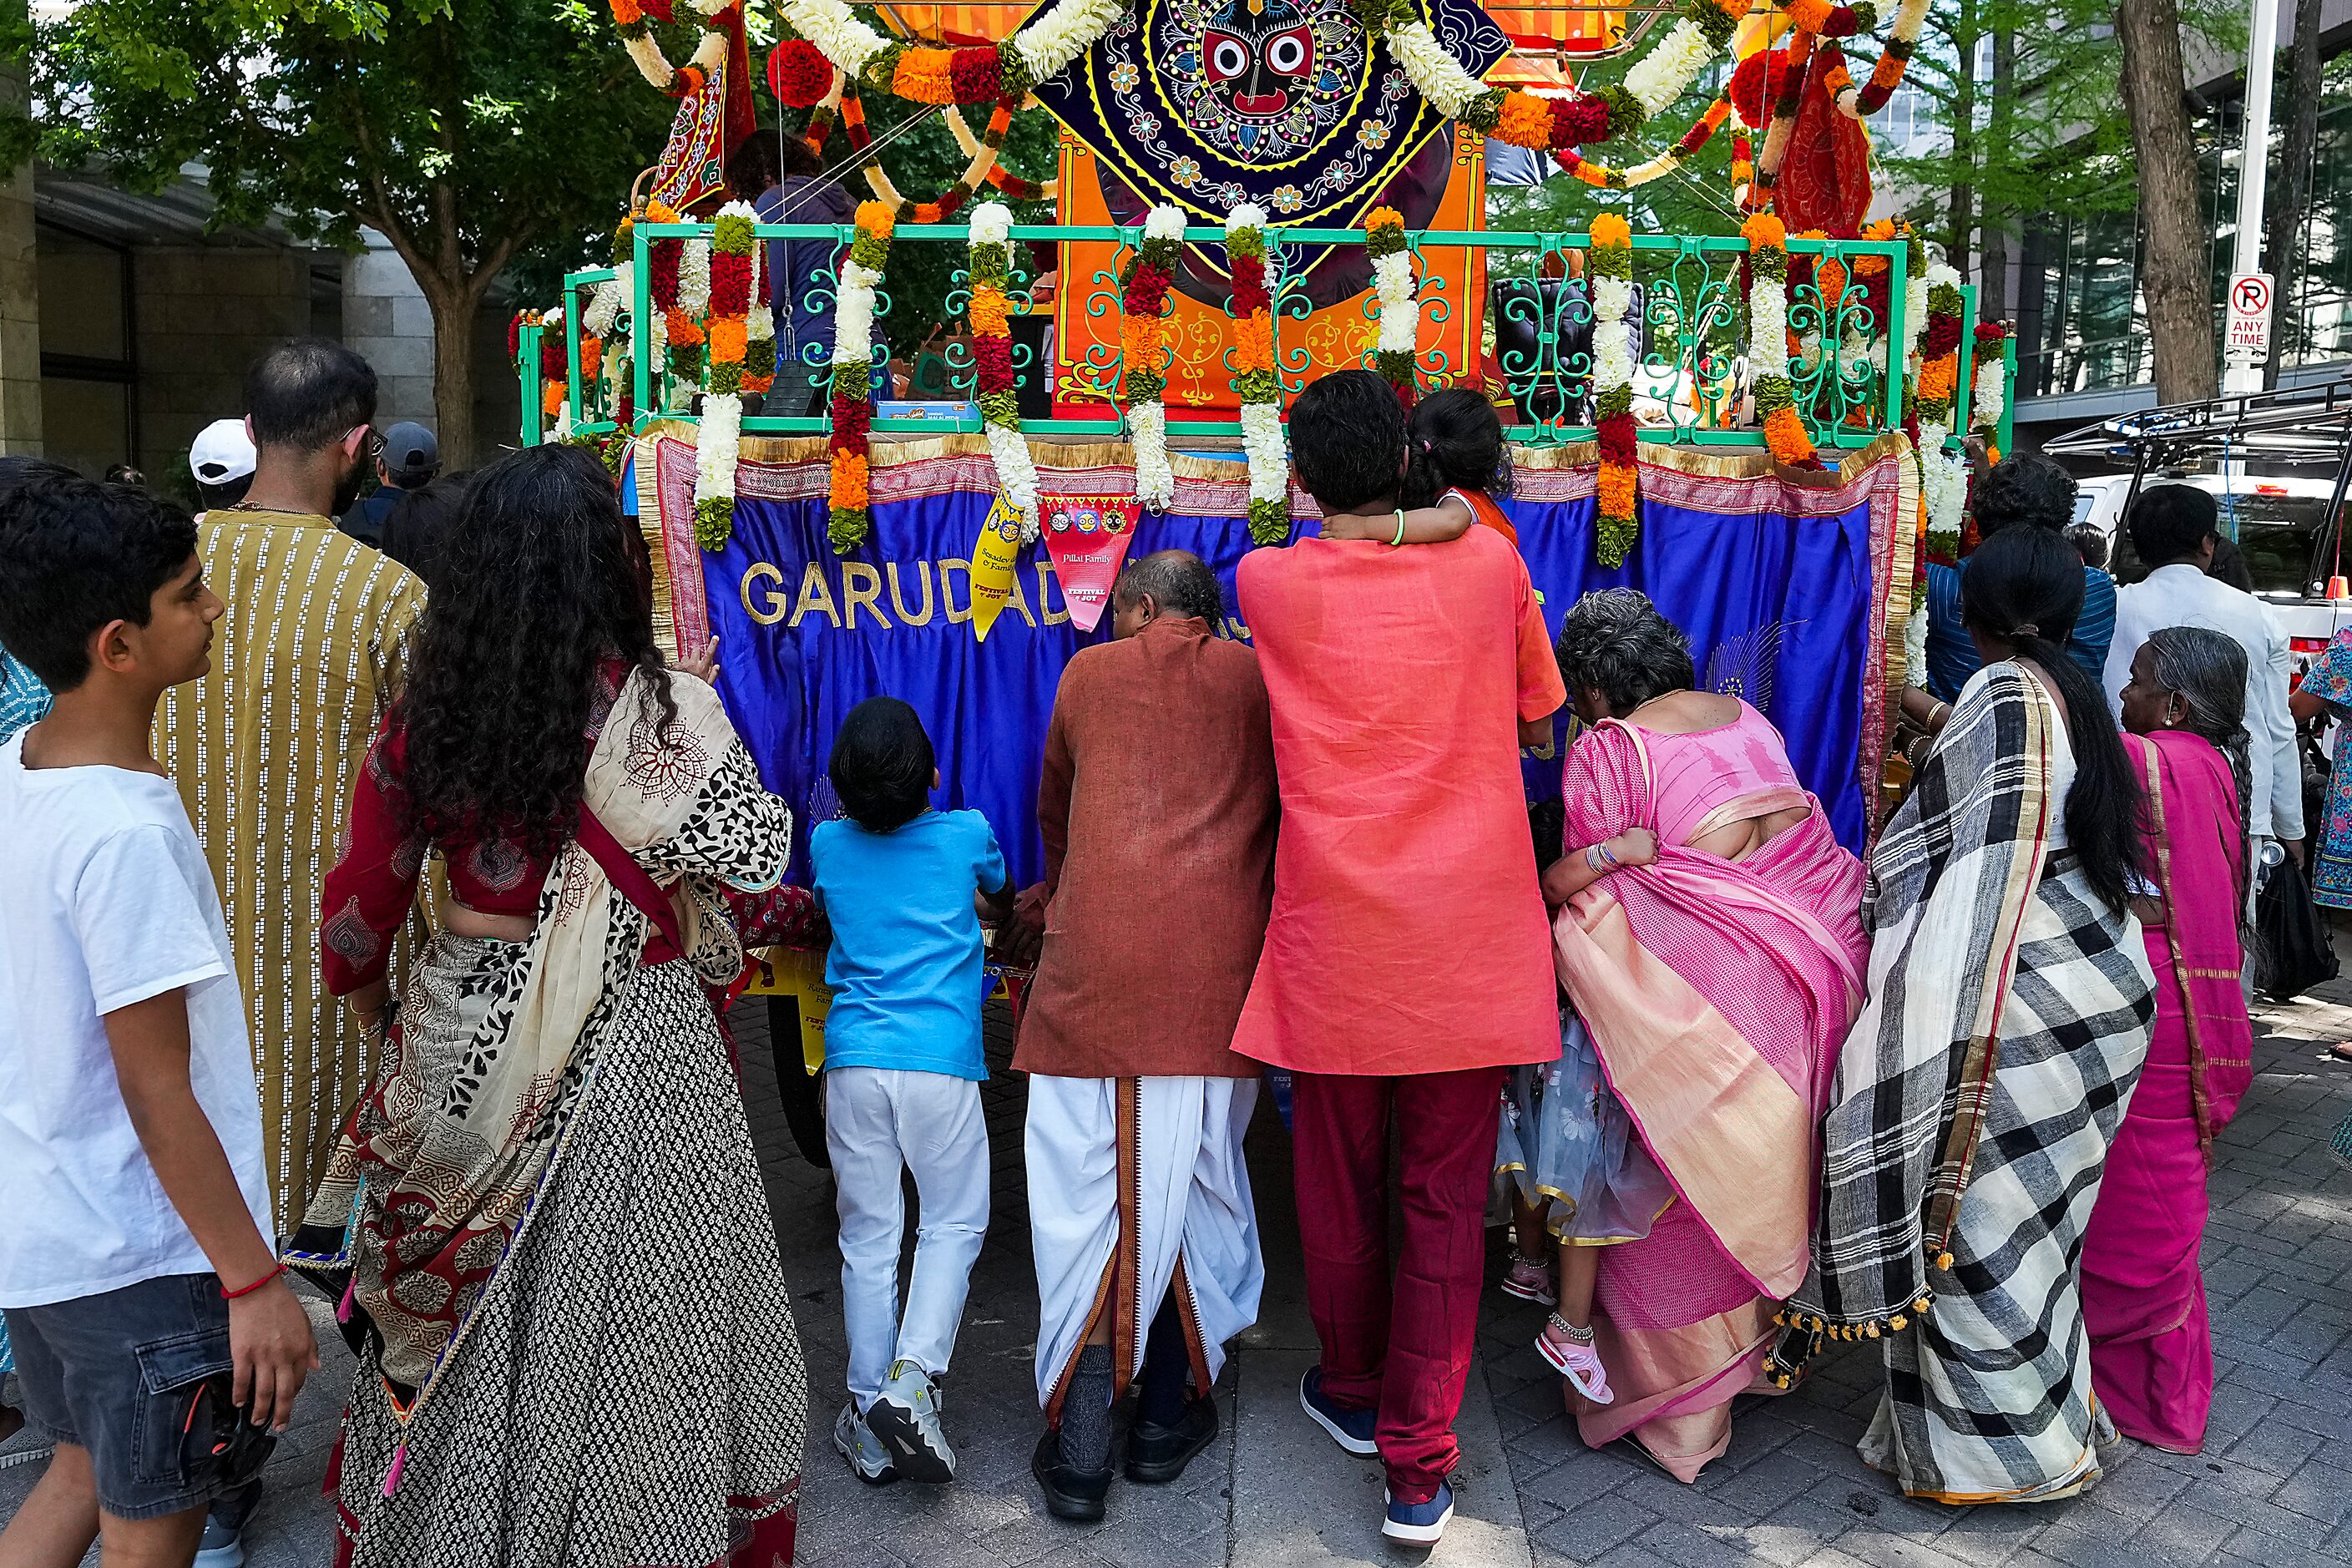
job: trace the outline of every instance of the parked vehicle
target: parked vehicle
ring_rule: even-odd
[[[2121,522],[2138,491],[2163,482],[2190,484],[2216,497],[2223,535],[2238,542],[2254,586],[2305,659],[2352,620],[2352,596],[2330,597],[2345,575],[2343,522],[2347,481],[2352,481],[2352,378],[2322,385],[2158,407],[2070,432],[2043,446],[2054,457],[2099,459],[2125,466],[2121,471],[2081,478],[2074,521],[2095,526],[2109,542],[2109,570],[2124,584],[2146,575]]]

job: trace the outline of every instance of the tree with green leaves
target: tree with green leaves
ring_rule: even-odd
[[[1908,217],[1979,290],[1979,309],[1989,320],[2011,313],[2006,278],[2011,226],[2042,214],[2063,213],[2078,217],[2131,210],[2136,198],[2129,127],[2116,109],[2118,57],[2101,0],[1937,0],[1906,78],[1906,89],[1927,106],[1933,134],[1911,138],[1907,149],[1881,141],[1884,177]]]
[[[382,233],[410,268],[433,313],[437,433],[452,467],[472,462],[483,447],[472,418],[478,376],[473,325],[494,284],[516,259],[540,252],[575,266],[604,258],[595,236],[609,234],[625,206],[631,180],[658,154],[677,103],[643,82],[607,18],[573,0],[86,0],[42,31],[33,53],[32,125],[42,158],[53,167],[99,170],[131,191],[158,192],[191,163],[204,166],[223,225],[256,225],[276,215],[299,237],[350,248],[363,226]],[[682,59],[693,44],[683,28],[669,53]]]

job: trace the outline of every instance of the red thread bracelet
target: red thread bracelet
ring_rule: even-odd
[[[259,1279],[241,1289],[231,1290],[224,1285],[221,1289],[222,1298],[226,1300],[233,1300],[253,1294],[286,1272],[286,1264],[281,1260],[273,1268]]]

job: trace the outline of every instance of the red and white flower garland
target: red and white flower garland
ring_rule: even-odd
[[[1164,396],[1167,363],[1163,315],[1186,225],[1186,214],[1178,207],[1164,204],[1153,206],[1145,216],[1143,238],[1122,279],[1120,401],[1124,407],[1134,457],[1138,500],[1150,510],[1164,513],[1173,503],[1174,480],[1168,452]]]
[[[972,332],[977,401],[1002,494],[1018,515],[1022,543],[1034,543],[1039,535],[1037,477],[1018,411],[1009,326],[1009,290],[1013,256],[1012,213],[1003,203],[991,201],[973,209],[968,233],[968,309]]]
[[[2001,456],[1998,444],[2000,422],[2004,412],[2007,373],[2004,347],[2010,334],[2009,327],[2000,322],[1979,322],[1974,333],[1974,360],[1969,413],[1971,432],[1985,441],[1989,461],[1999,462]]]

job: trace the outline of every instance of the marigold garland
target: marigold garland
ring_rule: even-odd
[[[731,536],[734,519],[736,460],[740,447],[750,315],[757,288],[760,257],[753,229],[758,215],[749,204],[732,200],[714,216],[710,239],[706,332],[709,368],[697,441],[698,471],[694,502],[694,532],[700,548],[712,552],[722,550]]]
[[[1621,215],[1603,212],[1591,221],[1589,269],[1592,281],[1592,379],[1600,460],[1594,556],[1604,569],[1621,567],[1637,540],[1638,428],[1633,411],[1632,380],[1634,368],[1628,316],[1631,309],[1633,257],[1631,227]]]
[[[1742,225],[1741,234],[1749,243],[1749,364],[1754,376],[1754,397],[1768,447],[1778,464],[1815,470],[1823,468],[1795,405],[1794,386],[1789,373],[1786,287],[1790,267],[1785,226],[1777,216],[1759,212]]]
[[[1599,188],[1623,189],[1636,188],[1674,173],[1707,143],[1730,115],[1732,106],[1727,96],[1718,96],[1673,146],[1641,163],[1620,169],[1585,157],[1573,149],[1556,149],[1554,156],[1561,168],[1582,182]]]
[[[1933,424],[1951,428],[1957,385],[1958,357],[1964,302],[1958,273],[1948,264],[1938,263],[1927,268],[1927,323],[1917,349],[1920,363],[1916,383],[1916,416],[1921,426]]]
[[[1143,237],[1121,280],[1121,372],[1118,393],[1133,447],[1138,500],[1153,512],[1165,512],[1174,502],[1174,482],[1167,448],[1164,398],[1168,356],[1164,341],[1164,316],[1187,219],[1181,209],[1162,203],[1146,214]]]
[[[856,236],[836,288],[835,340],[829,399],[831,469],[829,486],[829,539],[836,552],[845,554],[862,544],[870,534],[869,445],[872,416],[872,327],[876,291],[887,263],[895,222],[887,205],[870,199],[856,209]]]
[[[1253,540],[1260,545],[1282,542],[1290,531],[1286,447],[1281,423],[1280,391],[1275,367],[1272,315],[1265,259],[1265,211],[1252,203],[1234,206],[1226,223],[1226,244],[1235,339],[1234,363],[1248,482],[1248,520]]]

